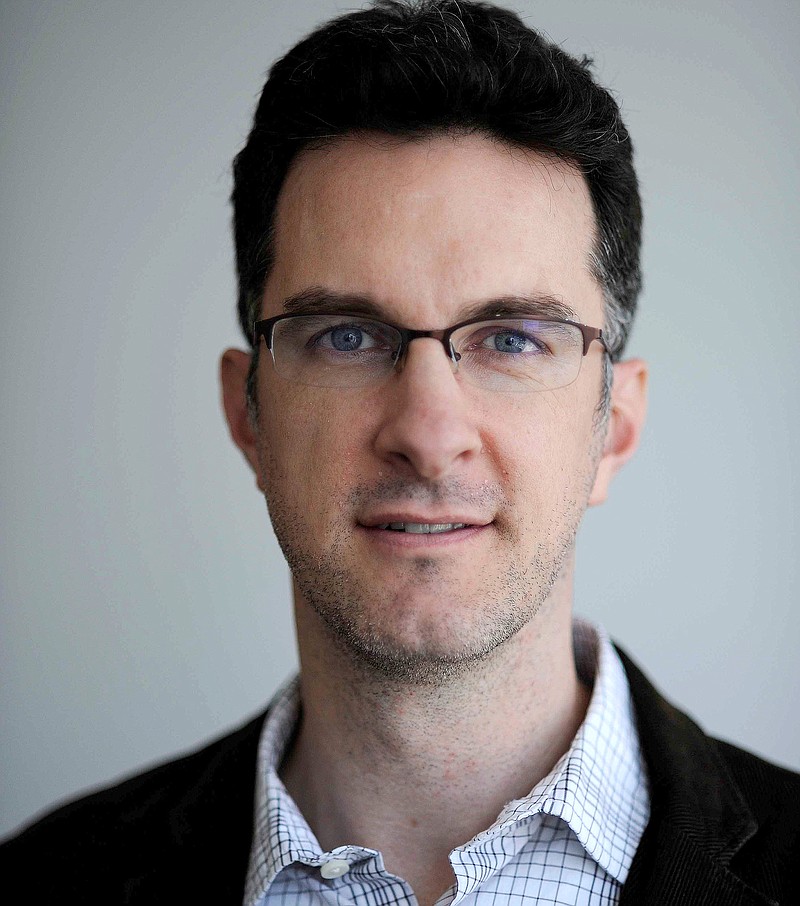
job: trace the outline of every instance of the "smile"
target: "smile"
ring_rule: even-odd
[[[414,522],[395,522],[377,525],[377,528],[394,531],[403,532],[414,534],[436,534],[449,532],[467,527],[466,523],[438,523],[434,524]]]

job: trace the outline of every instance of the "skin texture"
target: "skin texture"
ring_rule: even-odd
[[[637,360],[616,365],[610,416],[599,428],[595,415],[602,377],[602,347],[593,343],[574,384],[559,390],[529,394],[492,394],[460,381],[438,341],[422,338],[411,343],[404,368],[379,388],[352,390],[293,386],[276,375],[267,354],[262,354],[257,376],[259,423],[249,421],[244,391],[250,356],[230,349],[222,362],[223,398],[232,435],[254,472],[294,578],[304,709],[302,728],[283,768],[285,780],[324,847],[356,842],[382,849],[388,867],[411,883],[420,902],[431,902],[452,882],[447,853],[492,822],[505,801],[527,793],[566,749],[585,713],[587,694],[576,679],[570,635],[574,535],[586,506],[604,500],[612,476],[635,450],[645,411],[645,367]],[[348,137],[297,158],[284,184],[277,212],[275,266],[265,286],[262,317],[282,313],[285,299],[313,288],[367,298],[384,319],[415,329],[440,329],[470,316],[472,307],[508,295],[556,297],[591,327],[603,324],[602,292],[587,266],[596,224],[582,175],[566,164],[474,135],[401,141],[381,136]],[[396,536],[373,525],[391,521],[467,522],[476,528],[444,536]]]

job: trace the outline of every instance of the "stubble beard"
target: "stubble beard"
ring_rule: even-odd
[[[266,499],[274,530],[301,595],[320,620],[329,640],[361,676],[389,683],[444,686],[479,668],[535,617],[550,594],[572,550],[586,500],[562,499],[557,515],[552,515],[547,523],[526,524],[524,528],[494,526],[498,541],[509,550],[528,550],[528,561],[510,560],[502,571],[486,577],[478,590],[456,585],[452,573],[444,577],[441,561],[430,557],[409,558],[406,588],[445,595],[451,600],[436,603],[439,616],[429,637],[416,626],[413,643],[404,640],[394,624],[388,627],[375,618],[387,605],[394,590],[372,586],[362,571],[344,569],[353,543],[352,524],[344,515],[332,535],[335,539],[326,551],[309,549],[309,513],[298,511],[280,490],[286,485],[276,474],[274,462],[268,466],[273,479],[267,483]],[[489,503],[502,513],[503,500],[500,488],[472,487],[456,480],[422,484],[396,479],[354,489],[340,513],[353,514],[366,502],[419,501]],[[521,544],[523,532],[535,531],[539,537],[532,549]],[[441,613],[451,612],[454,617],[443,632]]]

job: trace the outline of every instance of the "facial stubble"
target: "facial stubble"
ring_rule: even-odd
[[[503,568],[481,579],[480,588],[468,587],[468,580],[460,581],[457,570],[437,557],[425,556],[404,559],[402,582],[390,588],[371,582],[364,569],[348,569],[343,564],[360,562],[354,554],[356,522],[354,514],[371,505],[404,502],[463,504],[502,514],[514,512],[499,485],[471,486],[457,479],[423,483],[396,478],[354,488],[338,512],[326,549],[311,547],[313,513],[300,509],[285,492],[286,477],[264,443],[260,444],[261,473],[267,476],[265,496],[275,533],[292,573],[299,593],[318,618],[328,640],[361,673],[392,682],[442,686],[479,667],[533,619],[545,603],[569,558],[594,478],[605,431],[595,426],[587,478],[583,486],[563,495],[546,520],[538,513],[522,523],[501,517],[490,529],[502,549],[528,552],[526,557],[507,557]],[[408,596],[436,595],[436,607],[423,615]],[[532,545],[525,543],[525,534],[534,532],[539,536]]]

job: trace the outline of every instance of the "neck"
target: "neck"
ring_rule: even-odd
[[[526,796],[568,748],[585,714],[589,695],[577,678],[573,657],[569,602],[552,595],[530,623],[488,657],[436,684],[404,683],[372,672],[332,641],[326,628],[300,597],[296,602],[301,661],[302,723],[295,743],[282,768],[283,779],[325,851],[346,843],[380,849],[388,870],[408,880],[421,903],[435,900],[453,881],[448,854],[491,824],[508,801]]]

